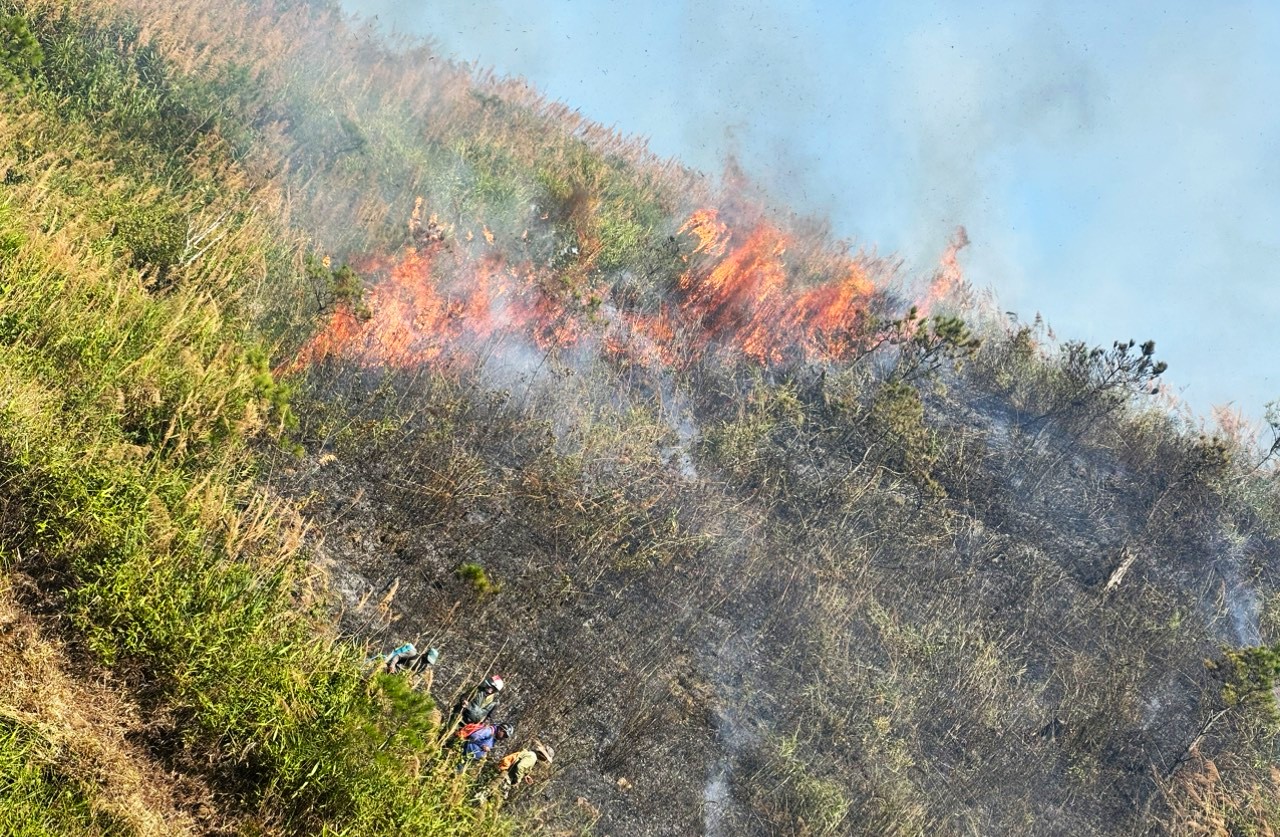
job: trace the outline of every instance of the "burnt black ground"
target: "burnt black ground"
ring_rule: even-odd
[[[538,736],[557,748],[555,770],[512,805],[556,829],[592,823],[599,834],[950,833],[1126,834],[1163,832],[1171,815],[1163,791],[1193,744],[1228,761],[1248,746],[1228,722],[1200,735],[1221,706],[1221,683],[1203,663],[1259,627],[1232,597],[1245,588],[1266,602],[1278,555],[1275,539],[1172,461],[1191,449],[1175,438],[1126,446],[1123,437],[1063,421],[1033,425],[1008,403],[954,377],[950,391],[927,401],[945,456],[936,468],[945,496],[931,495],[866,454],[865,438],[810,423],[769,441],[786,491],[735,482],[694,442],[695,476],[667,452],[641,461],[621,443],[615,463],[577,459],[572,422],[584,409],[567,389],[522,403],[502,393],[470,396],[461,408],[454,390],[333,370],[314,392],[328,403],[327,423],[312,424],[308,455],[274,475],[316,521],[314,548],[339,590],[344,630],[377,651],[407,640],[443,649],[431,692],[445,704],[491,671],[507,678],[500,717],[517,722],[519,743]],[[599,535],[584,508],[613,509],[623,494],[650,503],[646,518]],[[457,572],[464,563],[482,566],[493,587],[484,593]],[[667,543],[653,521],[669,517],[678,533]]]

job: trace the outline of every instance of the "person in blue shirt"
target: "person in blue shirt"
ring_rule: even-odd
[[[482,722],[475,730],[467,733],[463,739],[464,761],[459,767],[461,771],[470,761],[480,761],[486,758],[496,742],[506,740],[514,734],[514,726],[509,723],[494,725]]]

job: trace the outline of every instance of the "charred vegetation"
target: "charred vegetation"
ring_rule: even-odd
[[[1280,826],[1276,804],[1277,452],[1229,421],[1204,426],[1163,400],[1155,343],[1059,344],[1039,324],[1008,323],[972,300],[959,269],[962,229],[931,277],[833,240],[824,225],[765,208],[732,172],[720,186],[514,83],[447,63],[420,45],[387,46],[324,3],[194,3],[0,2],[0,92],[13,107],[0,114],[0,395],[0,614],[5,662],[25,679],[0,689],[0,784],[20,790],[0,815],[57,833],[599,833],[603,834],[1264,833]],[[555,765],[501,809],[470,805],[473,786],[439,750],[439,710],[495,672],[506,678],[500,717],[555,746]],[[408,641],[443,650],[425,693],[363,664],[366,657]],[[35,707],[43,670],[53,709]],[[104,764],[138,768],[100,781]]]

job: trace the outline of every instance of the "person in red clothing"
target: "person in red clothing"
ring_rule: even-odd
[[[458,769],[460,773],[469,763],[485,759],[496,743],[508,739],[514,732],[514,726],[508,722],[496,725],[483,722],[464,726],[458,733],[463,742],[464,758]]]

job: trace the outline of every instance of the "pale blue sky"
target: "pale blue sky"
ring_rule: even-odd
[[[1118,338],[1154,339],[1171,368],[1165,377],[1198,411],[1230,401],[1255,416],[1280,393],[1276,334],[1280,319],[1280,2],[1072,3],[852,2],[723,0],[652,2],[343,0],[344,6],[404,33],[430,36],[445,54],[527,79],[542,91],[625,133],[649,137],[651,149],[716,174],[729,151],[780,200],[803,211],[829,215],[838,234],[885,253],[898,253],[919,273],[930,269],[957,224],[966,225],[973,243],[963,259],[969,279],[1028,320],[1039,310],[1060,336],[1107,344]]]

